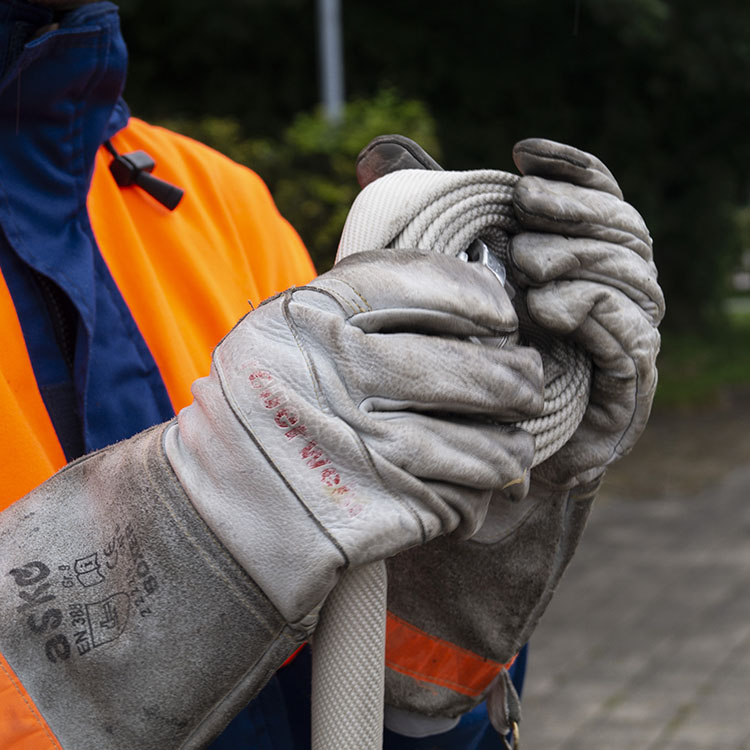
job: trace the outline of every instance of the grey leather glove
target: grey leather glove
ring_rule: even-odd
[[[514,146],[514,159],[523,176],[514,191],[514,205],[522,232],[512,237],[508,271],[516,285],[525,292],[525,306],[531,321],[552,333],[573,340],[590,354],[593,363],[592,384],[589,404],[580,427],[565,446],[533,472],[537,480],[562,488],[595,481],[607,467],[631,449],[643,431],[649,416],[657,380],[656,361],[660,340],[657,327],[664,314],[664,297],[658,284],[650,234],[641,216],[626,202],[612,174],[596,157],[574,148],[543,139],[527,139]]]
[[[509,485],[518,492],[533,455],[533,437],[503,424],[541,409],[541,364],[535,351],[520,347],[493,349],[463,339],[496,336],[516,329],[516,314],[489,269],[423,253],[378,251],[352,256],[305,287],[284,292],[245,318],[215,350],[212,376],[195,384],[195,403],[179,415],[179,427],[166,435],[167,453],[180,480],[203,517],[290,623],[303,620],[322,602],[343,567],[376,561],[450,531],[469,537],[482,523],[491,491]]]
[[[63,748],[156,749],[205,747],[315,628],[319,608],[344,568],[386,557],[445,533],[471,534],[482,522],[491,492],[526,475],[533,452],[533,438],[504,424],[535,415],[541,406],[541,365],[535,351],[518,347],[499,350],[466,340],[514,332],[518,322],[490,270],[451,258],[387,251],[353,257],[305,287],[285,291],[245,317],[216,348],[211,375],[194,383],[194,402],[173,421],[76,461],[0,515],[0,650]]]
[[[654,357],[659,344],[655,326],[663,313],[663,302],[651,256],[650,238],[641,217],[623,201],[612,175],[598,160],[575,149],[546,141],[523,141],[514,152],[521,170],[556,178],[522,177],[513,194],[520,228],[536,230],[512,236],[508,272],[518,292],[513,301],[533,326],[542,326],[557,336],[569,337],[572,321],[579,321],[581,329],[575,337],[594,359],[596,383],[585,420],[574,436],[572,455],[567,447],[533,470],[529,495],[515,501],[500,491],[494,494],[484,526],[469,540],[442,538],[389,559],[389,621],[386,682],[387,720],[395,731],[442,731],[447,717],[458,717],[486,696],[493,724],[503,734],[519,719],[519,709],[505,666],[532,634],[578,544],[596,491],[603,464],[627,448],[643,428],[655,384]],[[436,164],[418,145],[400,136],[384,136],[373,141],[361,154],[357,169],[362,186],[397,169],[436,169]],[[585,237],[575,242],[567,238],[583,231]],[[419,721],[418,716],[435,717],[435,722]]]

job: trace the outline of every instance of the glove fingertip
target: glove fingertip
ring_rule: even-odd
[[[442,171],[442,167],[421,146],[406,136],[395,134],[377,136],[361,150],[356,160],[356,174],[359,185],[363,188],[380,177],[393,172],[405,169],[423,169],[437,171]]]
[[[560,180],[610,193],[619,199],[623,199],[622,191],[610,170],[598,158],[587,152],[555,141],[541,138],[528,138],[516,143],[513,149],[513,160],[521,174]]]

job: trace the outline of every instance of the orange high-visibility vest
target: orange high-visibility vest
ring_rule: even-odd
[[[209,372],[211,349],[249,309],[267,297],[290,286],[304,284],[314,277],[314,269],[300,238],[278,212],[264,183],[256,174],[197,142],[131,118],[127,127],[111,139],[120,154],[143,149],[158,160],[154,175],[185,189],[185,195],[176,210],[170,212],[138,187],[118,188],[108,168],[112,157],[103,146],[99,150],[88,200],[89,216],[100,250],[158,366],[175,411],[191,403],[190,384]],[[0,361],[0,444],[4,450],[0,468],[0,510],[27,493],[64,465],[66,460],[37,386],[16,311],[4,280],[0,273],[0,328],[4,345]],[[0,747],[18,750],[45,750],[61,746],[4,658],[0,655]]]
[[[111,141],[120,154],[142,149],[157,157],[155,175],[185,189],[185,196],[175,211],[170,212],[138,187],[118,188],[108,168],[112,158],[103,146],[99,150],[88,200],[89,215],[99,248],[158,366],[176,412],[191,402],[190,385],[195,379],[208,374],[211,350],[238,319],[259,301],[294,284],[307,283],[314,275],[312,263],[298,235],[278,212],[265,185],[257,175],[208,148],[189,139],[133,118]],[[0,466],[0,510],[22,496],[63,466],[66,461],[35,381],[20,325],[8,290],[0,274],[0,323],[3,333],[3,352],[0,361],[0,441],[4,455]]]

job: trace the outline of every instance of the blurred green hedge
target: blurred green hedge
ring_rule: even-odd
[[[355,160],[360,150],[375,136],[390,133],[399,133],[414,139],[439,160],[441,153],[434,120],[423,103],[401,97],[392,89],[383,89],[372,99],[358,99],[347,104],[340,124],[332,126],[320,110],[299,114],[278,138],[253,138],[248,136],[236,118],[207,116],[197,119],[182,119],[162,121],[164,125],[206,143],[257,172],[267,183],[281,212],[298,231],[309,250],[318,270],[322,272],[332,265],[341,231],[348,211],[359,190],[355,176]]]

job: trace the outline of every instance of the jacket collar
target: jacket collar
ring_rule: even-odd
[[[102,142],[126,125],[129,114],[121,95],[126,76],[127,52],[120,33],[117,7],[109,2],[96,2],[66,13],[58,21],[59,27],[34,36],[55,20],[50,10],[18,0],[0,0],[0,49],[6,49],[0,81],[0,224],[10,246],[24,262],[55,280],[76,303],[84,325],[91,333],[94,325],[95,305],[92,253],[94,241],[86,210],[86,200],[97,151]]]

